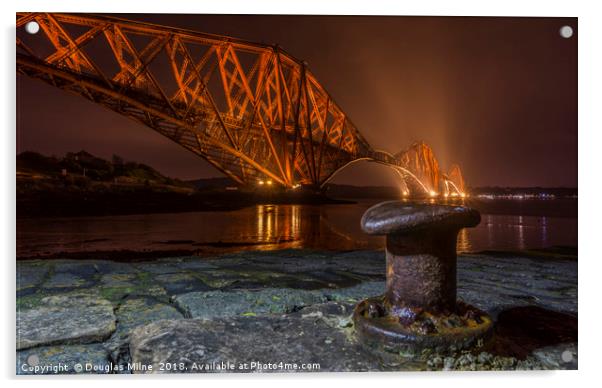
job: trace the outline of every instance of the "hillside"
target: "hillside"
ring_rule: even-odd
[[[118,184],[143,184],[164,185],[182,187],[189,187],[186,183],[163,175],[148,165],[132,162],[126,162],[116,154],[110,161],[97,157],[85,151],[80,151],[76,153],[68,153],[63,157],[45,156],[35,152],[27,151],[18,155],[16,160],[17,178],[48,179],[58,179],[66,181],[75,181],[83,179],[91,182],[102,182]]]
[[[17,217],[81,216],[213,210],[229,210],[237,201],[225,204],[216,192],[199,193],[188,183],[165,176],[148,165],[132,162],[125,162],[122,158],[115,156],[109,161],[95,156],[85,151],[74,153],[68,153],[63,157],[46,156],[33,152],[23,152],[17,156],[16,187]]]
[[[46,156],[33,152],[23,152],[17,156],[16,187],[17,217],[53,217],[184,212],[193,211],[224,211],[233,210],[259,203],[342,203],[320,195],[300,191],[286,192],[274,188],[270,190],[250,187],[240,189],[228,178],[214,178],[185,181],[164,176],[150,166],[133,162],[125,162],[122,158],[115,156],[109,161],[95,156],[85,151],[74,153],[68,153],[63,157]]]

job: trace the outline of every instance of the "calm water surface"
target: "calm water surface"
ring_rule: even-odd
[[[366,209],[377,201],[373,200],[346,205],[259,205],[229,212],[193,212],[187,213],[67,218],[17,219],[17,256],[27,256],[63,252],[114,250],[161,250],[184,249],[216,250],[222,249],[218,243],[234,243],[223,250],[302,248],[341,250],[384,248],[384,237],[367,235],[361,231],[359,220]],[[461,230],[458,240],[458,251],[471,252],[486,250],[513,250],[541,248],[559,245],[577,246],[577,217],[567,217],[501,215],[483,214],[479,227]]]

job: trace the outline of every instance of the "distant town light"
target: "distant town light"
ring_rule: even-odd
[[[259,180],[258,183],[260,185],[264,185],[264,181],[263,180]]]
[[[267,183],[267,185],[272,185],[273,181],[272,183],[272,180],[268,180]]]
[[[433,191],[430,191],[430,196],[433,197],[437,196],[437,192]]]

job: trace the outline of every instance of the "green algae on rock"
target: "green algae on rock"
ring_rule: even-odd
[[[249,312],[260,315],[292,312],[304,306],[323,302],[327,299],[322,293],[314,291],[285,289],[264,289],[256,291],[218,291],[198,292],[179,295],[174,298],[174,302],[191,318],[204,318],[209,319],[218,317],[239,316]]]
[[[173,306],[159,301],[151,297],[133,297],[127,299],[119,305],[115,312],[117,320],[116,330],[113,334],[104,344],[105,348],[110,352],[111,359],[120,362],[125,362],[129,361],[128,347],[130,334],[132,330],[141,325],[147,324],[155,321],[169,319],[173,320],[184,318],[182,314]]]
[[[169,330],[192,320],[183,317],[205,317],[203,324],[196,321],[193,332],[206,333],[207,337],[197,337],[202,342],[217,338],[225,330],[235,330],[241,338],[249,331],[259,327],[259,334],[242,341],[251,348],[263,341],[266,348],[256,354],[267,354],[267,346],[289,348],[285,341],[294,339],[277,333],[281,321],[285,328],[294,328],[305,337],[293,343],[305,349],[286,353],[303,355],[321,346],[317,360],[332,358],[320,370],[441,370],[446,367],[451,370],[544,369],[576,369],[577,358],[576,336],[526,348],[526,357],[486,350],[468,356],[460,354],[444,357],[433,354],[414,358],[399,355],[390,360],[355,345],[350,313],[357,300],[376,294],[384,289],[385,265],[382,252],[369,251],[327,252],[288,249],[281,251],[249,251],[208,258],[190,256],[167,258],[148,263],[127,263],[104,260],[30,260],[17,262],[17,279],[22,279],[17,294],[17,327],[38,333],[39,345],[17,351],[18,360],[37,350],[39,360],[75,360],[82,357],[123,366],[134,359],[146,359],[143,343],[148,345],[159,340],[156,335],[146,338],[141,333],[133,343],[130,334],[138,328],[165,322]],[[542,260],[519,256],[503,257],[480,254],[458,256],[459,298],[484,310],[497,320],[506,316],[509,309],[524,306],[533,306],[561,313],[576,320],[577,304],[577,261]],[[72,315],[94,328],[101,322],[95,319],[99,304],[114,326],[114,331],[104,330],[108,335],[90,336],[79,328],[57,339],[44,330],[42,320],[28,318],[32,311],[43,312],[45,308],[55,311],[55,325],[73,329]],[[57,273],[68,273],[84,281],[76,287],[45,288],[44,284]],[[204,342],[208,347],[204,356],[196,360],[220,357],[212,343]],[[186,284],[193,282],[198,279],[209,287],[188,292]],[[158,349],[147,350],[161,359],[170,359]],[[185,353],[177,345],[172,350],[180,355]],[[220,322],[234,323],[240,327],[223,326]],[[356,369],[353,363],[359,356],[363,358]],[[506,341],[523,341],[517,337]],[[310,341],[312,334],[318,337]]]
[[[263,371],[272,372],[363,371],[381,369],[381,362],[376,358],[371,356],[359,345],[350,341],[342,332],[317,320],[296,316],[284,315],[279,316],[245,317],[233,317],[216,320],[192,319],[173,321],[160,321],[135,329],[131,336],[130,348],[133,362],[154,365],[152,373],[249,372]],[[234,365],[233,369],[215,369],[213,364],[226,361]],[[161,364],[177,365],[174,370],[159,370]]]
[[[109,337],[115,329],[115,318],[112,304],[107,300],[85,296],[51,296],[42,299],[39,307],[17,312],[17,337],[16,346],[17,350],[30,348],[35,346],[59,344],[77,344],[103,341]]]

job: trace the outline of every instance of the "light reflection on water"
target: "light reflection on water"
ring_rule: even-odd
[[[48,253],[105,250],[157,250],[192,249],[211,250],[215,243],[234,243],[232,247],[218,248],[227,251],[246,249],[269,250],[287,248],[304,248],[342,250],[384,248],[384,237],[367,235],[361,231],[359,222],[369,203],[318,206],[306,205],[260,205],[229,212],[202,212],[95,217],[31,219],[17,219],[17,256],[28,256]],[[458,250],[462,252],[489,250],[516,250],[547,247],[557,245],[577,245],[577,218],[541,217],[484,214],[480,225],[475,228],[461,230],[458,236]]]
[[[470,240],[467,229],[463,229],[458,233],[457,244],[457,250],[463,252],[468,252],[472,251],[472,248]]]

